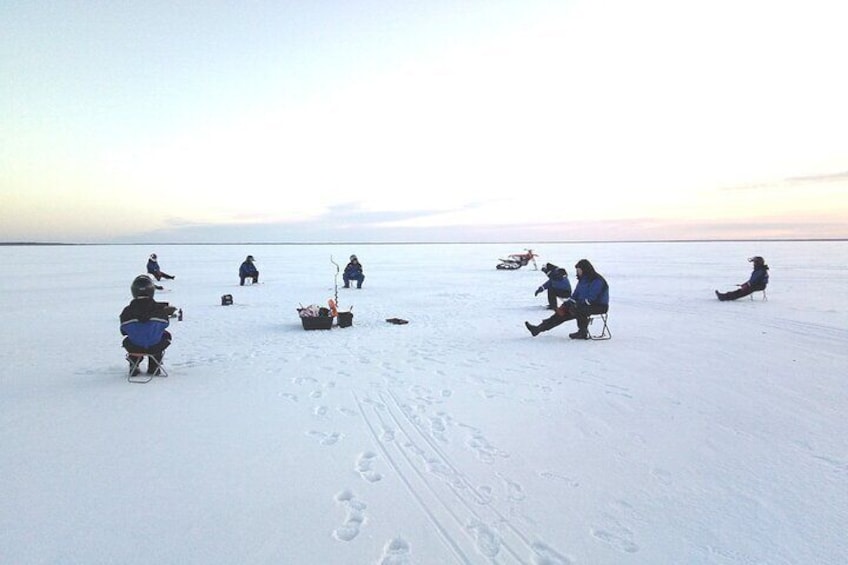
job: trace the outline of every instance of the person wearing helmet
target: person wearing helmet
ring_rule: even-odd
[[[122,346],[130,353],[143,353],[152,354],[156,362],[148,361],[147,374],[154,374],[158,371],[165,349],[171,344],[171,335],[166,329],[169,325],[169,319],[176,311],[175,307],[154,300],[155,286],[151,278],[146,275],[140,275],[133,280],[131,286],[132,300],[123,310],[120,315],[120,332],[124,337]],[[133,375],[137,374],[141,371],[136,365]],[[130,367],[134,367],[134,363],[130,359]]]
[[[571,296],[572,288],[565,268],[559,267],[551,263],[548,263],[540,269],[547,275],[548,280],[536,289],[535,297],[547,290],[548,310],[555,310],[558,306],[558,298],[562,298],[566,299]]]
[[[251,279],[253,284],[258,283],[259,272],[254,264],[254,258],[252,255],[248,255],[245,260],[241,265],[239,269],[240,285],[244,286],[246,279]]]
[[[715,289],[715,294],[720,301],[726,301],[735,300],[747,296],[756,291],[764,291],[769,281],[768,267],[762,256],[755,256],[748,259],[753,265],[753,270],[747,282],[738,285],[738,290],[722,293]]]
[[[364,281],[363,267],[359,262],[357,257],[355,254],[350,256],[350,261],[346,266],[343,273],[344,288],[350,288],[350,282],[355,280],[357,284],[357,288],[361,288]]]
[[[158,263],[158,259],[156,253],[152,253],[149,257],[147,265],[147,273],[155,277],[157,281],[161,280],[162,278],[169,279],[175,279],[175,276],[170,275],[161,271]]]
[[[538,326],[525,321],[525,326],[534,338],[540,333],[551,329],[568,320],[576,319],[578,328],[577,332],[569,334],[570,339],[589,339],[588,327],[590,315],[608,313],[609,303],[609,286],[603,276],[596,272],[592,264],[586,259],[581,259],[575,266],[575,270],[578,281],[570,298],[557,308],[552,316],[542,321]]]

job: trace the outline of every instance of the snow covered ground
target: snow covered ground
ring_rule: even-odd
[[[522,323],[545,318],[544,297],[532,295],[545,276],[531,269],[496,271],[496,259],[531,245],[73,246],[67,247],[0,247],[0,313],[0,560],[4,563],[547,564],[841,564],[848,558],[848,242],[536,244],[540,259],[568,267],[586,256],[610,282],[612,341],[572,342],[573,321],[532,339]],[[128,383],[116,318],[129,298],[129,284],[155,250],[163,269],[178,276],[157,297],[183,308],[185,319],[170,325],[175,340],[165,359],[171,375],[143,385]],[[294,309],[333,297],[332,255],[343,265],[351,252],[360,256],[367,278],[363,289],[338,289],[341,308],[354,307],[353,327],[304,332]],[[719,303],[712,293],[748,279],[750,255],[762,254],[772,268],[768,300]],[[238,287],[237,268],[248,252],[256,256],[263,285]],[[222,308],[219,297],[229,292],[236,303]],[[408,319],[409,325],[388,325],[390,316]]]

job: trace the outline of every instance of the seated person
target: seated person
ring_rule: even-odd
[[[568,320],[576,319],[578,328],[577,332],[569,334],[570,339],[589,339],[588,326],[590,316],[594,314],[600,314],[608,312],[609,294],[609,287],[604,277],[597,273],[591,263],[585,259],[581,259],[575,266],[578,282],[571,297],[558,308],[553,315],[535,326],[525,321],[525,326],[534,338],[540,333],[551,329]]]
[[[240,284],[243,287],[246,279],[250,278],[254,284],[258,283],[259,272],[258,271],[254,264],[254,258],[252,255],[248,255],[245,260],[241,265],[239,270]]]
[[[175,313],[176,308],[165,303],[155,302],[153,298],[155,291],[154,284],[151,278],[145,275],[137,276],[130,287],[133,299],[123,310],[120,315],[120,333],[125,336],[122,344],[128,353],[143,353],[152,354],[155,360],[148,360],[147,374],[158,374],[164,351],[171,344],[171,335],[166,329],[169,325],[169,318]],[[139,374],[141,370],[134,361],[128,358],[130,363],[130,369],[134,368],[133,376]]]
[[[346,266],[343,273],[344,288],[350,288],[350,281],[357,281],[357,288],[361,288],[365,278],[362,265],[360,264],[356,255],[350,255],[350,261]]]
[[[535,292],[536,297],[547,289],[548,309],[555,310],[558,305],[557,297],[566,299],[571,296],[572,288],[565,269],[549,263],[548,263],[540,269],[547,275],[548,279],[543,285],[539,286]]]
[[[739,285],[739,289],[721,294],[717,289],[715,292],[717,298],[721,301],[735,300],[742,297],[747,296],[756,291],[764,291],[768,283],[769,277],[768,271],[769,267],[765,263],[763,257],[755,256],[748,259],[749,262],[753,263],[753,270],[748,281]]]
[[[169,279],[175,279],[175,277],[163,272],[160,268],[158,262],[157,255],[154,253],[150,255],[147,265],[147,273],[153,275],[157,281],[161,280],[162,278]]]

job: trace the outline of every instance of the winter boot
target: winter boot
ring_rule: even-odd
[[[148,358],[147,374],[154,375],[160,375],[160,365],[162,361],[163,356],[162,352],[158,354],[150,355]]]
[[[581,329],[576,332],[572,333],[569,334],[569,338],[574,339],[580,339],[585,340],[589,339],[588,331],[586,330]]]
[[[566,321],[565,318],[556,315],[554,315],[542,321],[539,325],[535,326],[531,325],[529,322],[525,322],[525,326],[534,338],[536,336],[540,333],[547,331],[557,326]]]
[[[130,376],[138,376],[141,372],[140,365],[140,361],[138,357],[134,357],[128,356],[127,360],[129,364],[129,370]]]

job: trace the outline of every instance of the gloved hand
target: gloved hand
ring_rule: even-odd
[[[541,286],[539,287],[538,287],[534,294],[534,296],[538,296],[539,294],[543,292],[544,288]]]

